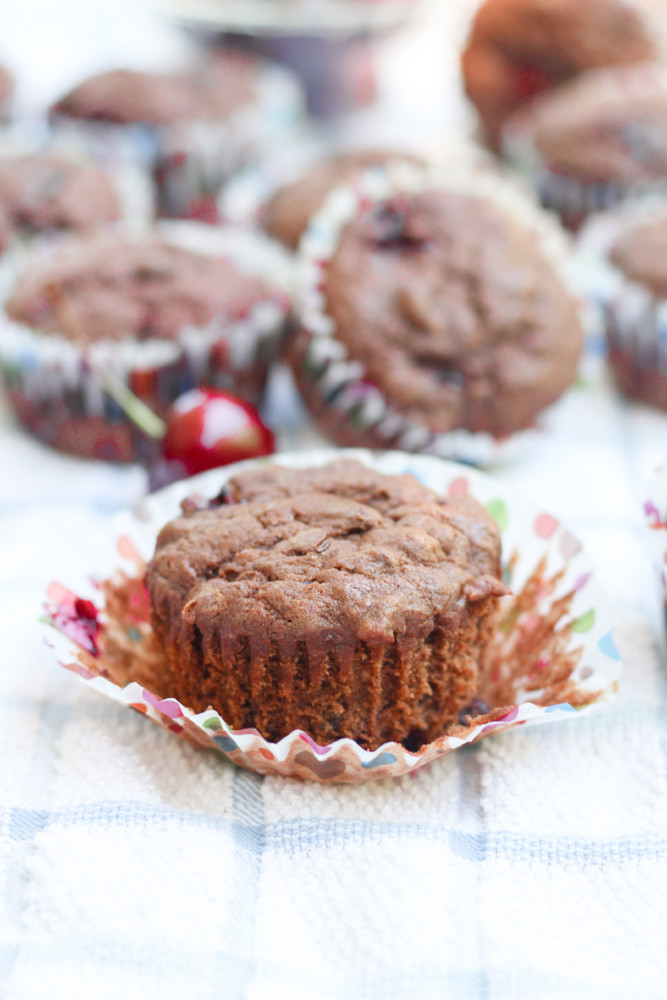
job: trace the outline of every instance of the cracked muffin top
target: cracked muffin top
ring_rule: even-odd
[[[636,221],[626,227],[619,236],[610,254],[611,260],[627,277],[646,286],[657,296],[667,296],[667,216],[663,206],[655,218]]]
[[[285,651],[304,641],[315,654],[335,642],[347,647],[359,640],[370,643],[391,642],[397,632],[407,638],[426,636],[436,624],[455,628],[467,619],[468,605],[508,592],[500,580],[500,540],[497,527],[487,511],[472,497],[442,498],[410,476],[383,476],[354,461],[341,460],[319,469],[293,470],[270,467],[236,476],[212,505],[191,509],[162,528],[147,574],[148,591],[170,643],[178,645],[182,629],[195,623],[206,648],[212,642],[228,644],[230,653],[239,639],[252,633],[253,645],[275,643]]]
[[[542,247],[540,235],[522,225],[487,198],[444,189],[403,194],[365,209],[344,228],[338,247],[322,274],[327,315],[333,320],[336,339],[344,343],[351,361],[362,363],[364,379],[378,386],[391,406],[437,433],[460,428],[503,436],[528,426],[539,411],[557,399],[574,378],[583,340],[576,306]]]
[[[77,240],[51,257],[30,262],[20,277],[5,307],[10,317],[48,333],[59,333],[79,342],[129,339],[173,339],[188,325],[204,326],[220,314],[235,319],[243,317],[255,302],[269,293],[261,281],[242,272],[231,262],[212,256],[197,253],[163,242],[158,238],[134,241],[105,236]]]

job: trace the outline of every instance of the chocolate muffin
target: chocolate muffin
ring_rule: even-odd
[[[108,176],[92,166],[49,154],[0,156],[0,205],[4,226],[0,226],[0,245],[7,242],[12,232],[36,232],[59,229],[83,232],[115,220],[119,217],[120,207],[115,190]]]
[[[592,219],[582,238],[585,245],[611,263],[613,279],[604,282],[601,301],[609,349],[608,359],[618,387],[627,397],[667,411],[667,202],[663,196],[626,204],[616,211]]]
[[[59,334],[78,343],[87,345],[98,341],[145,340],[174,340],[188,326],[204,327],[222,313],[231,319],[242,319],[252,306],[267,290],[258,279],[241,273],[228,261],[190,251],[155,239],[138,241],[104,236],[79,241],[52,258],[44,260],[25,270],[4,307],[11,318],[46,333]]]
[[[57,101],[52,109],[55,114],[76,118],[125,124],[142,122],[157,125],[167,125],[181,121],[223,118],[254,99],[258,65],[252,58],[232,51],[221,51],[197,70],[188,72],[157,73],[123,70],[101,73],[83,82]]]
[[[462,58],[462,68],[466,93],[477,108],[488,140],[494,148],[498,148],[502,126],[507,116],[533,99],[536,95],[564,82],[591,68],[630,63],[654,58],[656,50],[645,15],[636,4],[625,0],[486,0],[476,13]]]
[[[667,179],[667,73],[659,64],[645,63],[629,67],[590,71],[535,102],[521,123],[529,134],[546,168],[589,185],[602,182],[629,190],[633,185]]]
[[[150,460],[152,445],[128,416],[126,396],[119,395],[125,385],[159,416],[164,417],[172,403],[188,389],[205,384],[232,392],[256,406],[261,400],[268,372],[281,338],[288,302],[273,283],[261,238],[236,253],[232,244],[239,234],[214,233],[211,228],[190,223],[167,227],[166,234],[134,239],[126,235],[98,235],[71,241],[49,253],[35,254],[24,267],[7,297],[0,332],[0,362],[17,415],[37,436],[54,447],[80,456],[120,461]],[[250,268],[244,255],[253,252],[256,265]],[[187,247],[198,242],[207,252],[195,252]],[[211,243],[229,247],[218,255]]]
[[[583,341],[578,311],[545,247],[545,236],[484,195],[433,186],[424,178],[425,190],[396,186],[391,196],[371,202],[361,194],[348,222],[341,226],[325,261],[306,245],[303,264],[316,287],[304,284],[299,325],[290,344],[290,357],[300,389],[316,420],[337,443],[403,447],[408,450],[431,449],[434,436],[460,429],[503,437],[530,426],[539,412],[556,400],[573,381]],[[408,443],[410,428],[417,433],[417,444]],[[326,209],[315,220],[320,232]]]
[[[409,476],[383,476],[354,461],[338,461],[319,469],[295,470],[268,468],[236,476],[208,509],[189,509],[162,530],[146,574],[153,628],[168,663],[162,691],[198,712],[213,706],[233,729],[255,728],[267,739],[277,741],[293,730],[304,729],[321,745],[347,736],[372,749],[391,739],[418,745],[445,731],[473,696],[477,677],[477,659],[497,597],[508,592],[501,581],[500,540],[494,521],[473,498],[444,499]]]
[[[382,166],[393,161],[402,160],[414,163],[420,162],[417,158],[406,153],[378,150],[365,150],[342,154],[314,163],[303,176],[279,189],[268,202],[261,214],[261,221],[268,233],[294,251],[311,218],[322,205],[330,191],[339,185],[350,183],[366,169],[377,165]]]

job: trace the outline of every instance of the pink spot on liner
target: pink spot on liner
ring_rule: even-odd
[[[591,573],[590,572],[580,576],[576,581],[573,589],[578,592],[582,590],[587,584],[591,577]]]
[[[550,539],[557,529],[559,525],[558,520],[549,514],[541,514],[536,519],[534,523],[534,530],[537,536],[545,540]]]
[[[452,497],[467,495],[469,487],[467,478],[463,477],[459,477],[450,483],[448,491],[448,495]]]
[[[316,754],[322,756],[329,752],[331,748],[330,746],[321,746],[314,741],[308,734],[304,732],[299,733],[300,738],[304,740]]]
[[[142,688],[142,695],[147,703],[154,707],[165,715],[172,719],[180,718],[183,714],[179,704],[175,699],[160,700],[146,690]]]
[[[119,555],[123,558],[133,562],[141,562],[141,556],[133,541],[128,536],[124,535],[118,538],[116,547]]]

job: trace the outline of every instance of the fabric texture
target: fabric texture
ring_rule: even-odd
[[[660,651],[658,601],[641,514],[644,481],[665,450],[667,418],[619,401],[593,362],[592,373],[556,408],[547,439],[510,466],[494,470],[569,524],[595,558],[618,616],[617,641],[626,662],[617,700],[578,720],[499,735],[448,756],[410,777],[349,787],[258,778],[177,740],[142,717],[88,690],[56,665],[36,622],[47,583],[54,578],[66,583],[91,569],[111,511],[136,502],[145,486],[141,471],[78,461],[50,452],[24,434],[5,412],[0,427],[1,628],[0,699],[0,995],[8,1000],[89,996],[250,1000],[407,1000],[427,998],[615,1000],[663,998],[667,959],[664,945],[667,885],[667,685]],[[280,416],[285,446],[315,438],[299,429],[300,415],[286,384],[277,379],[270,404]]]

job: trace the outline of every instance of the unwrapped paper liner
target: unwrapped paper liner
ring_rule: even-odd
[[[356,782],[406,774],[459,747],[513,727],[577,718],[598,701],[608,700],[616,690],[621,665],[612,637],[613,619],[580,543],[555,517],[538,509],[502,483],[471,469],[434,458],[395,452],[323,449],[287,454],[217,470],[174,485],[148,498],[137,511],[115,517],[96,566],[89,567],[98,579],[119,579],[122,571],[134,578],[133,596],[127,601],[125,644],[150,642],[146,597],[136,566],[152,556],[157,534],[166,521],[180,514],[180,502],[189,495],[215,496],[230,477],[241,470],[269,462],[295,468],[319,466],[341,457],[356,459],[383,474],[410,474],[442,495],[472,494],[487,507],[501,530],[505,579],[516,596],[502,599],[496,635],[485,663],[493,665],[481,694],[512,688],[516,698],[493,705],[483,717],[462,719],[462,725],[414,752],[393,741],[369,751],[350,739],[341,739],[329,746],[318,746],[307,733],[296,730],[277,743],[266,742],[255,730],[232,731],[214,709],[195,714],[164,692],[160,698],[131,676],[115,684],[102,657],[95,655],[97,618],[102,593],[88,581],[67,581],[80,597],[56,584],[49,590],[48,640],[61,664],[79,675],[88,685],[142,713],[175,734],[258,773],[326,781]],[[529,648],[526,671],[512,675],[511,656]],[[547,634],[547,645],[531,646],[531,637]],[[106,628],[103,610],[100,628]]]

